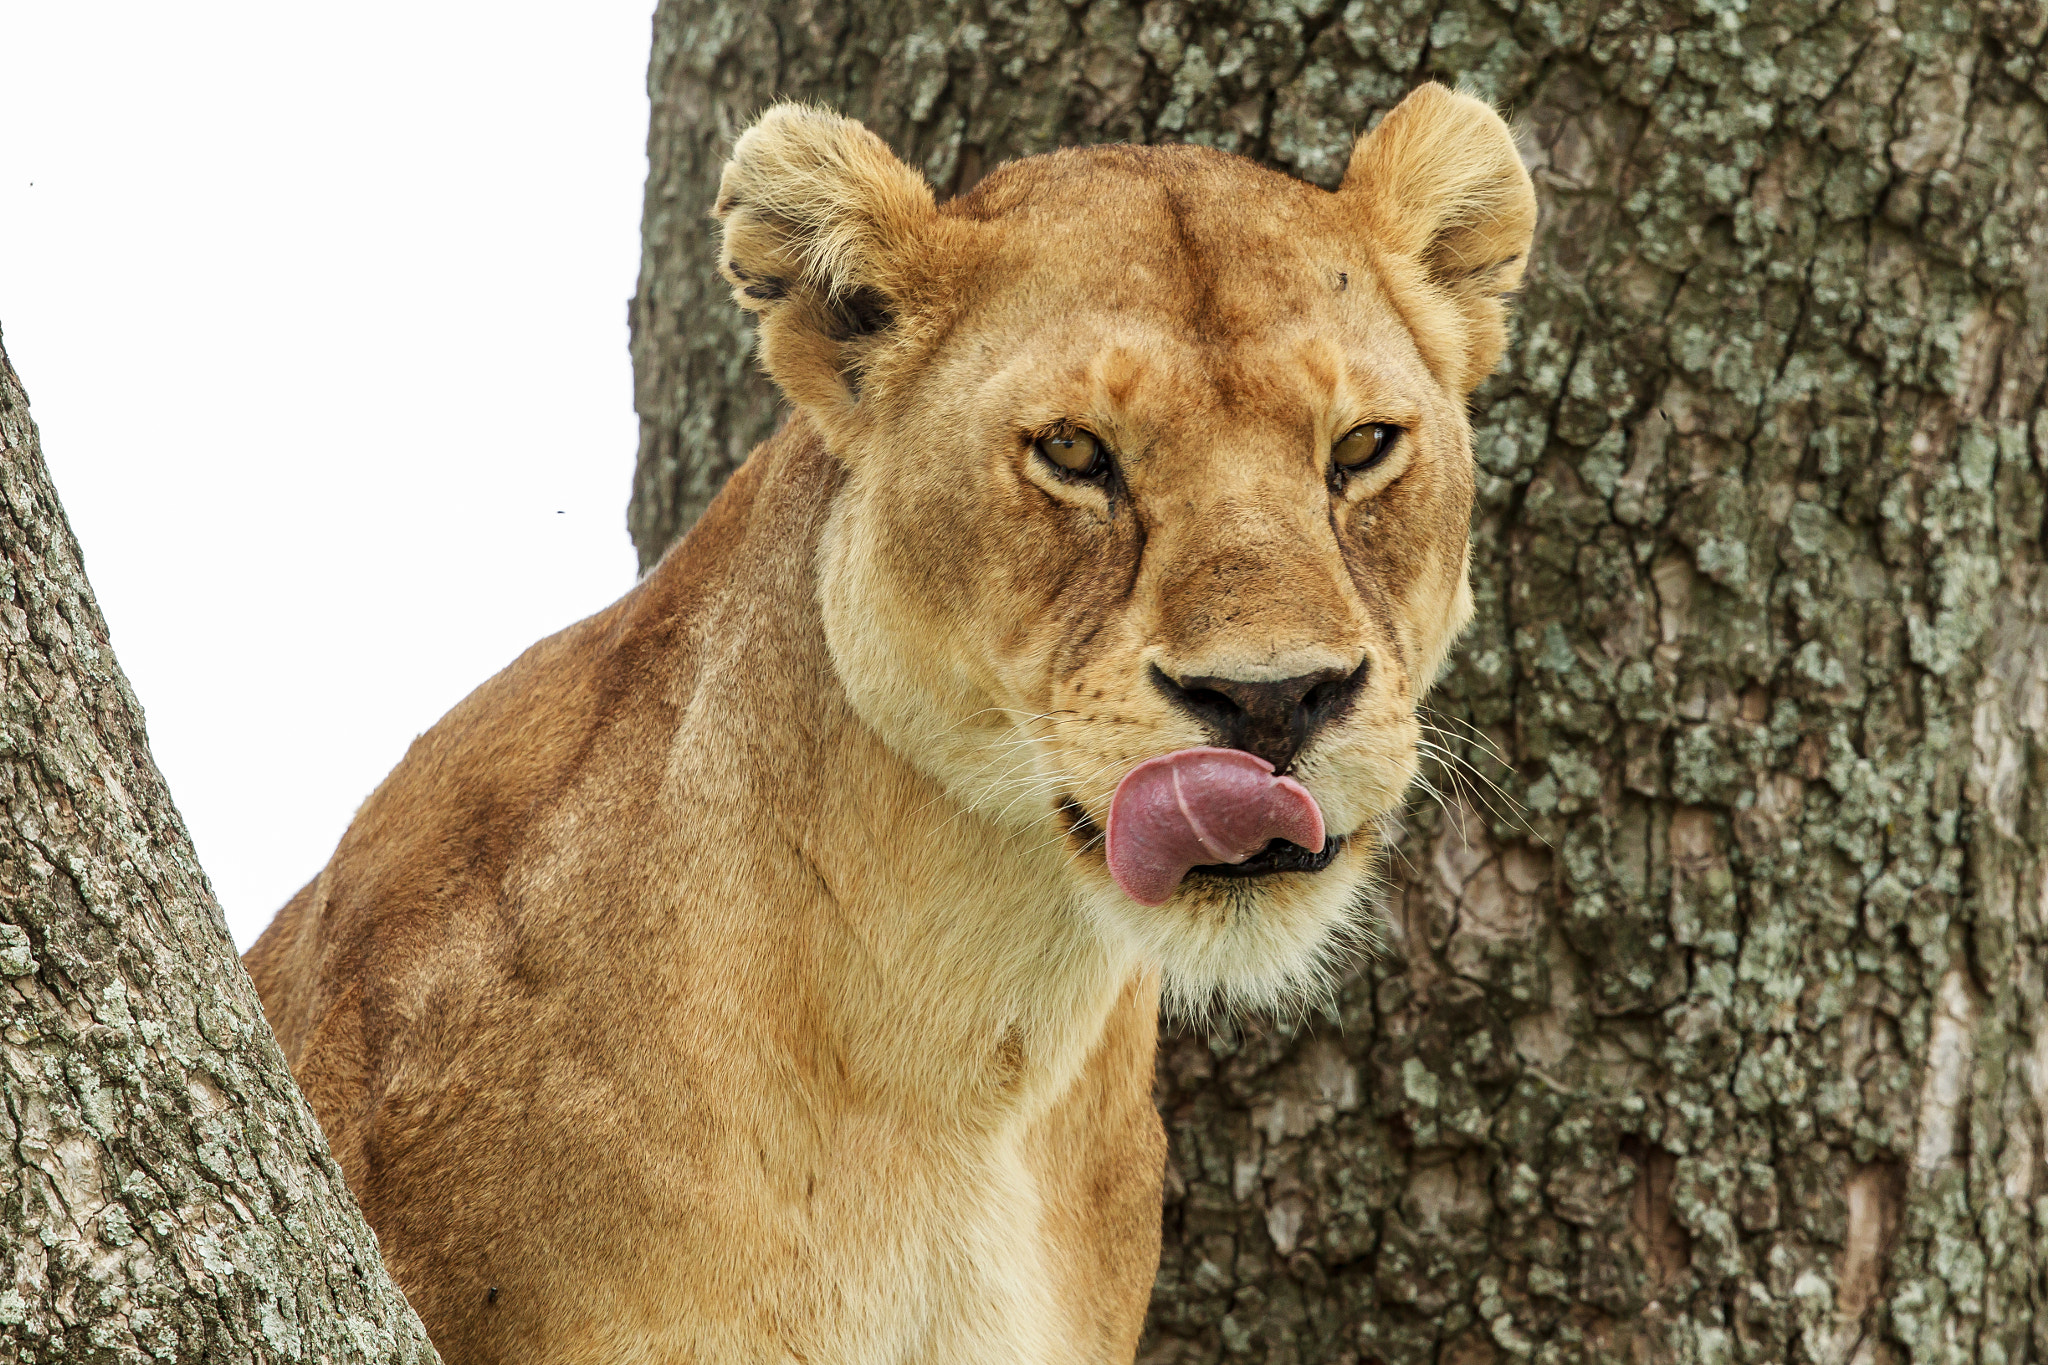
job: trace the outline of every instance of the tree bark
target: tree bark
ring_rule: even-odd
[[[0,734],[0,1103],[0,1362],[274,1361],[431,1362],[438,1357],[385,1270],[377,1248],[273,1039],[186,832],[148,750],[141,709],[117,665],[68,523],[48,477],[19,380],[0,348],[0,667],[5,669]]]
[[[1725,1360],[2014,1362],[2048,1355],[2048,577],[2041,572],[2048,444],[2048,11],[2030,0],[1629,0],[1595,3],[1036,0],[809,0],[787,7],[663,0],[656,18],[644,266],[632,321],[643,441],[630,524],[651,563],[775,418],[702,221],[729,138],[773,96],[818,100],[864,120],[949,192],[996,161],[1072,142],[1204,141],[1333,186],[1355,134],[1421,79],[1461,81],[1518,117],[1544,213],[1509,358],[1474,401],[1481,488],[1473,529],[1479,618],[1434,700],[1439,743],[1525,804],[1518,814],[1470,774],[1443,768],[1406,818],[1388,869],[1384,941],[1320,1018],[1164,1043],[1157,1089],[1171,1139],[1163,1260],[1143,1359],[1157,1361]]]

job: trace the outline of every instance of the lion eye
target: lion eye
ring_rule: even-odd
[[[1040,437],[1036,443],[1039,454],[1067,473],[1085,478],[1097,477],[1107,469],[1102,445],[1091,433],[1075,430]]]
[[[1375,423],[1358,427],[1338,441],[1333,450],[1333,462],[1337,469],[1350,474],[1366,471],[1381,463],[1394,448],[1402,429],[1389,424]]]

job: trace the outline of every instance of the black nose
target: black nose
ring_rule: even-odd
[[[1328,669],[1275,681],[1252,681],[1210,676],[1173,677],[1153,665],[1152,681],[1170,700],[1205,724],[1218,746],[1244,750],[1262,757],[1283,774],[1312,735],[1346,709],[1367,675],[1368,662],[1361,662],[1354,670]]]

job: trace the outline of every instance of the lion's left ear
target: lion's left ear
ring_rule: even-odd
[[[1398,277],[1394,287],[1421,293],[1432,325],[1417,327],[1417,343],[1440,376],[1460,393],[1468,393],[1497,363],[1505,343],[1505,296],[1521,282],[1537,216],[1533,188],[1506,123],[1484,102],[1434,83],[1417,87],[1370,132],[1358,140],[1338,194],[1352,203]]]
[[[906,270],[920,258],[916,243],[936,218],[934,196],[927,182],[860,123],[808,106],[786,102],[770,108],[738,139],[722,174],[714,215],[723,222],[722,271],[733,285],[736,303],[761,316],[762,356],[768,371],[789,398],[829,419],[858,400],[858,345],[892,326],[912,285]]]

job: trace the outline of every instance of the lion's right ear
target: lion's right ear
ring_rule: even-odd
[[[737,141],[723,172],[714,214],[724,223],[722,265],[740,306],[760,314],[763,364],[791,400],[830,418],[859,399],[859,347],[892,327],[913,283],[908,272],[921,257],[915,245],[936,217],[934,195],[924,178],[896,158],[881,140],[858,122],[794,102],[770,107]]]
[[[1536,197],[1508,126],[1485,102],[1430,82],[1417,87],[1370,132],[1358,140],[1339,191],[1386,254],[1382,263],[1407,281],[1417,342],[1447,383],[1466,394],[1497,364],[1505,342],[1505,297],[1522,282],[1537,216]]]

